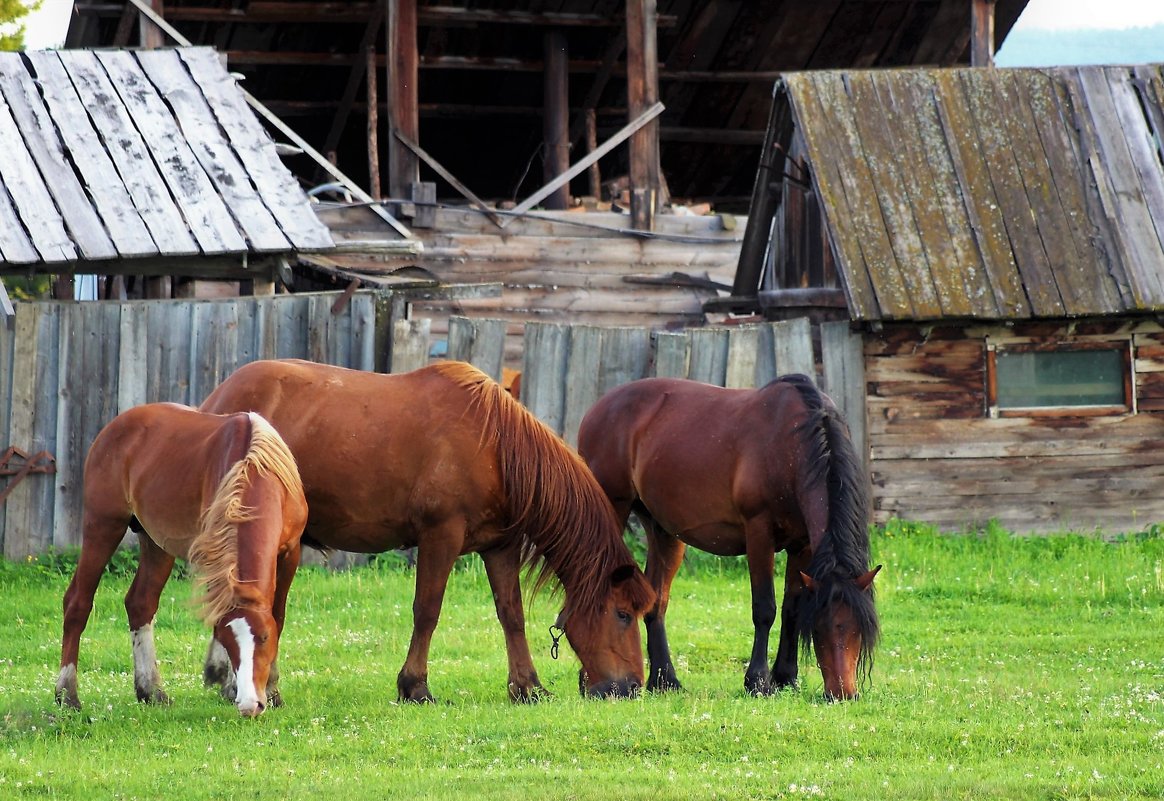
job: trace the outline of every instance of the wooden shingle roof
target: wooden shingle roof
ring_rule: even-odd
[[[330,233],[316,218],[302,189],[279,159],[272,141],[248,107],[234,80],[209,47],[174,50],[48,51],[0,54],[0,266],[39,265],[48,271],[79,268],[93,272],[115,260],[277,253],[332,248]]]
[[[1164,77],[1160,66],[1037,69],[927,69],[803,73],[785,75],[778,96],[786,89],[796,131],[806,146],[814,184],[820,195],[852,318],[866,320],[963,318],[1014,319],[1100,315],[1164,310]]]

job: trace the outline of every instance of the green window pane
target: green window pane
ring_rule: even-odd
[[[1016,408],[1115,405],[1124,405],[1124,358],[1120,350],[1084,350],[1080,351],[1013,352],[998,351],[996,355],[998,403],[1000,408]]]

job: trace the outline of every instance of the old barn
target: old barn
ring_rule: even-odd
[[[778,82],[769,136],[775,147],[766,168],[782,176],[766,200],[773,214],[771,247],[740,267],[735,296],[720,305],[762,307],[777,317],[788,298],[811,297],[851,321],[863,340],[865,417],[878,522],[897,515],[954,529],[995,519],[1019,531],[1078,529],[1135,530],[1164,518],[1164,372],[1164,76],[1159,66],[1044,69],[833,71],[787,75]],[[766,233],[766,221],[754,216],[748,225]]]

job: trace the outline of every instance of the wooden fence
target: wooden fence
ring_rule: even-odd
[[[350,295],[325,293],[193,301],[49,302],[18,304],[13,329],[0,328],[0,452],[10,444],[31,454],[45,449],[55,457],[56,473],[25,476],[0,506],[0,541],[4,557],[14,559],[80,543],[80,494],[84,456],[98,431],[120,412],[144,402],[169,401],[197,405],[234,369],[255,359],[295,357],[367,370],[383,369],[388,359],[393,373],[413,369],[430,361],[430,328],[428,319],[391,319],[395,304],[383,293],[361,291]],[[728,387],[759,386],[781,373],[802,372],[811,376],[836,400],[849,421],[860,452],[864,452],[863,372],[860,343],[845,323],[821,325],[817,347],[807,319],[768,324],[657,333],[648,329],[526,323],[521,400],[573,445],[582,416],[603,393],[621,383],[650,375],[687,377]],[[448,357],[468,361],[500,379],[507,325],[503,320],[451,318],[448,337]]]
[[[14,487],[0,509],[0,534],[4,556],[11,559],[80,543],[81,482],[84,457],[97,432],[120,412],[145,402],[168,401],[198,405],[222,379],[241,365],[256,359],[298,357],[363,369],[375,368],[377,293],[360,291],[333,313],[339,294],[326,293],[195,301],[57,302],[17,303],[13,328],[0,327],[0,453],[11,444],[31,454],[45,449],[55,457],[55,475],[31,474]]]

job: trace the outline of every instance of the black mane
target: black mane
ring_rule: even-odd
[[[803,487],[823,489],[827,490],[828,524],[819,542],[812,544],[812,556],[807,572],[814,582],[815,589],[804,593],[800,599],[797,623],[797,634],[805,651],[811,650],[813,625],[834,602],[843,602],[850,607],[861,633],[861,649],[857,667],[864,683],[871,672],[873,649],[879,637],[880,627],[874,601],[873,586],[863,591],[854,581],[869,570],[869,547],[868,526],[869,490],[862,460],[853,447],[847,427],[835,407],[805,375],[793,374],[775,380],[797,388],[809,414],[795,431],[807,451]]]

